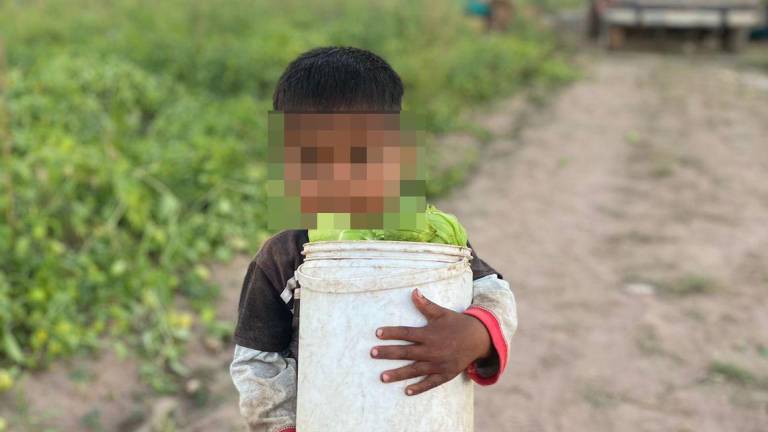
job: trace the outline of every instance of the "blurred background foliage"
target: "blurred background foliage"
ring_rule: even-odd
[[[236,253],[253,254],[266,236],[264,183],[265,179],[266,117],[274,84],[288,63],[303,51],[323,45],[350,45],[369,49],[389,60],[406,84],[405,109],[423,113],[428,131],[434,134],[462,127],[457,115],[468,108],[527,88],[552,86],[570,79],[574,72],[558,51],[555,39],[530,20],[518,20],[508,34],[486,34],[464,16],[461,2],[396,0],[363,2],[353,0],[305,1],[241,1],[58,0],[54,1],[0,1],[0,32],[6,65],[0,69],[0,139],[2,148],[0,210],[0,369],[15,371],[40,367],[60,357],[109,346],[153,360],[143,367],[144,376],[157,390],[170,390],[173,382],[165,378],[168,369],[183,375],[182,348],[194,325],[226,339],[233,323],[218,322],[213,307],[217,292],[205,263],[212,259],[227,260]],[[456,178],[433,176],[428,187],[431,195],[445,191]]]

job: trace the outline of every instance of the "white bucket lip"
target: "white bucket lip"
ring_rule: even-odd
[[[334,240],[330,241],[324,241],[308,242],[303,244],[302,255],[306,256],[310,252],[326,252],[331,250],[360,251],[358,250],[415,253],[426,253],[445,254],[451,256],[464,257],[471,258],[471,249],[467,247],[449,244],[405,241],[385,240]]]

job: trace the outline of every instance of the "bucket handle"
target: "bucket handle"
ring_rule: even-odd
[[[438,268],[417,272],[409,271],[383,277],[377,275],[345,279],[310,276],[303,271],[304,264],[298,267],[295,272],[301,288],[319,292],[332,293],[354,293],[386,290],[410,287],[417,287],[429,283],[455,277],[469,270],[469,260],[465,258],[454,263]]]

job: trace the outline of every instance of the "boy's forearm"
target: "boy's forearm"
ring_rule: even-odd
[[[295,424],[296,394],[296,363],[295,359],[282,356],[280,353],[259,351],[236,345],[233,362],[230,367],[230,373],[240,396],[239,404],[241,415],[246,419],[250,432],[280,432],[292,430]]]
[[[507,282],[493,274],[474,281],[473,286],[473,303],[465,313],[471,315],[481,321],[488,331],[495,354],[484,360],[476,362],[470,366],[468,373],[473,380],[482,385],[488,385],[496,382],[505,369],[508,357],[511,340],[517,328],[517,314],[515,298]]]

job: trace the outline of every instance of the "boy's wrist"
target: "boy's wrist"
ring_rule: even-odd
[[[474,339],[478,342],[477,355],[474,361],[482,361],[491,358],[495,353],[490,334],[482,321],[473,315],[465,314],[474,319],[467,322],[472,322],[473,332],[477,335]]]
[[[498,321],[494,313],[482,306],[474,305],[467,309],[464,313],[477,319],[484,327],[488,336],[490,337],[491,353],[486,357],[476,359],[469,367],[467,371],[472,380],[481,385],[489,385],[497,382],[501,374],[506,367],[508,351],[507,344]]]

